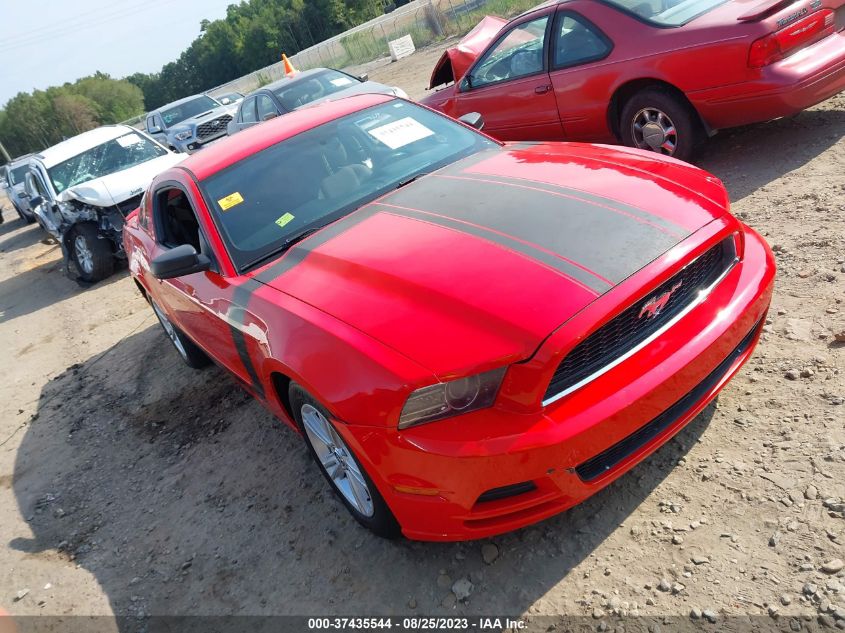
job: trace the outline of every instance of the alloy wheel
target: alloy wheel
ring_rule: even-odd
[[[174,327],[170,322],[161,309],[153,301],[152,307],[168,337],[181,356],[187,361],[187,352]]]
[[[670,117],[662,111],[656,108],[643,108],[633,117],[632,126],[632,135],[637,147],[672,156],[677,148],[678,136],[676,128]]]
[[[77,261],[79,265],[86,274],[91,274],[94,269],[94,255],[90,248],[86,239],[83,235],[77,235],[74,240],[74,247]]]
[[[310,404],[303,404],[300,411],[303,425],[309,440],[321,464],[337,488],[348,502],[363,516],[370,517],[374,515],[374,504],[368,485],[357,462],[341,437],[321,412]]]

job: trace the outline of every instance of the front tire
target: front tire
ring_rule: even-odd
[[[399,525],[383,498],[357,458],[330,421],[330,414],[321,404],[299,385],[292,382],[289,387],[289,402],[296,421],[299,425],[311,454],[320,470],[335,492],[356,520],[377,535],[384,538],[397,538],[401,533]]]
[[[194,369],[199,369],[209,364],[211,359],[196,345],[171,323],[164,312],[155,302],[150,299],[151,306],[165,333],[184,362],[190,367]]]
[[[90,283],[96,282],[106,278],[114,272],[114,258],[109,245],[105,240],[99,238],[97,228],[91,224],[85,223],[76,225],[70,237],[69,246],[76,265],[83,280]]]
[[[620,119],[620,135],[624,145],[652,151],[686,161],[690,160],[702,137],[701,125],[691,107],[679,97],[666,90],[658,88],[647,88],[637,93],[628,100],[623,107]]]

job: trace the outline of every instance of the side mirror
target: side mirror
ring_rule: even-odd
[[[37,195],[30,197],[30,198],[29,202],[31,207],[36,207],[42,204],[44,200],[42,196],[38,195]]]
[[[278,117],[278,113],[271,112],[264,115],[262,121],[267,121],[271,119]]]
[[[161,254],[151,261],[150,269],[153,276],[159,279],[169,279],[207,270],[211,267],[211,262],[209,258],[199,252],[190,244],[183,244]]]
[[[363,82],[367,82],[369,79],[368,73],[364,73],[358,76],[358,78],[359,80]]]
[[[458,118],[459,121],[474,128],[478,130],[482,130],[484,126],[484,122],[483,118],[481,114],[477,112],[470,112]]]
[[[156,134],[161,133],[161,128],[158,126],[154,126],[147,128],[147,132],[151,134]]]

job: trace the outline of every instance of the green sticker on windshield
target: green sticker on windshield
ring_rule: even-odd
[[[275,222],[279,227],[283,227],[287,225],[291,221],[296,217],[288,212],[278,218]]]

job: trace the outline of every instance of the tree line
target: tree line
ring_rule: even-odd
[[[123,121],[179,98],[210,89],[278,61],[282,50],[290,55],[384,13],[384,0],[246,0],[228,7],[226,18],[201,22],[201,33],[175,61],[167,63],[158,73],[136,73],[123,79],[115,79],[101,72],[61,86],[16,95],[0,111],[0,138],[12,156],[40,150],[67,138],[100,125]]]

